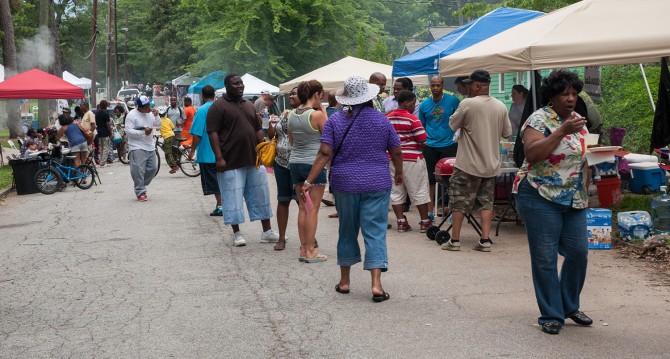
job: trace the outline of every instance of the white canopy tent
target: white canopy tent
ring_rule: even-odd
[[[4,67],[1,63],[0,66],[0,82],[4,81]]]
[[[248,73],[240,77],[245,85],[244,95],[260,95],[262,91],[268,91],[275,94],[281,90],[277,87],[257,78]],[[216,89],[216,96],[220,96],[226,92],[226,88]]]
[[[90,89],[91,87],[91,81],[89,80],[87,81],[82,78],[80,78],[67,71],[62,72],[62,78],[66,81],[80,88],[85,89]]]
[[[373,72],[379,72],[385,75],[387,79],[387,86],[392,86],[392,66],[365,60],[349,56],[342,59],[281,84],[279,88],[282,93],[288,93],[292,88],[297,86],[300,82],[315,79],[321,83],[326,91],[333,91],[342,88],[345,79],[351,76],[358,75],[362,76],[367,79]],[[415,76],[411,78],[415,85],[424,85],[428,84],[428,76]]]
[[[655,62],[660,61],[661,57],[670,55],[670,32],[667,25],[667,18],[670,13],[670,0],[584,0],[518,25],[470,47],[440,59],[440,75],[445,76],[459,76],[468,75],[475,70],[481,68],[493,73],[517,72],[553,68],[574,67],[590,65],[610,65]]]

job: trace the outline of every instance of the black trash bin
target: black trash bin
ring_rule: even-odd
[[[31,158],[29,159],[10,159],[9,163],[12,166],[14,179],[18,196],[19,195],[31,194],[39,192],[35,185],[34,176],[40,168],[40,158]]]

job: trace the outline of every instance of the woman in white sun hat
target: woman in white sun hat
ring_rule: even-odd
[[[311,170],[303,186],[303,191],[310,191],[312,184],[321,174],[325,165],[330,161],[330,181],[339,215],[339,235],[337,249],[337,262],[341,269],[341,279],[334,289],[340,293],[345,294],[350,292],[350,272],[351,266],[361,261],[361,252],[357,238],[360,231],[363,235],[365,246],[365,254],[363,268],[371,272],[373,301],[381,302],[391,298],[381,285],[381,273],[388,269],[386,238],[389,205],[392,180],[399,184],[403,182],[402,155],[398,135],[384,114],[374,109],[372,99],[376,97],[379,91],[378,85],[370,84],[361,76],[352,76],[345,80],[344,87],[336,96],[337,101],[347,107],[329,118],[323,129],[320,148]],[[390,178],[387,151],[390,153],[396,170],[395,179]]]

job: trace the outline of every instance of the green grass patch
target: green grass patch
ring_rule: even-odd
[[[622,197],[621,202],[612,208],[614,218],[618,212],[637,211],[644,211],[651,212],[651,199],[654,197],[659,195],[658,193],[649,195],[628,193],[624,193]]]
[[[11,186],[13,173],[12,167],[8,165],[7,165],[0,167],[0,189],[4,189]]]
[[[0,130],[0,139],[8,139],[9,137],[9,130]]]

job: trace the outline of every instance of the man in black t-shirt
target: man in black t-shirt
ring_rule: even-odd
[[[104,167],[110,158],[110,154],[111,146],[110,138],[112,130],[110,120],[109,114],[107,110],[108,106],[108,102],[106,100],[102,100],[99,105],[99,110],[96,112],[95,117],[96,127],[98,134],[97,134],[101,150],[100,166]]]
[[[243,200],[246,204],[250,221],[261,220],[263,231],[260,237],[261,243],[276,243],[280,236],[272,230],[270,220],[272,213],[267,176],[264,167],[256,168],[256,145],[263,141],[264,134],[252,103],[243,98],[244,85],[239,75],[229,73],[224,80],[226,94],[212,104],[207,114],[207,131],[216,160],[217,178],[222,197],[224,224],[233,226],[233,246],[243,246],[247,243],[238,226],[245,221]]]

